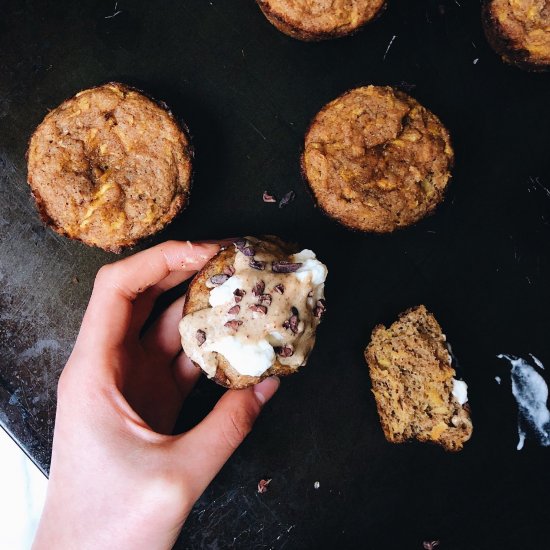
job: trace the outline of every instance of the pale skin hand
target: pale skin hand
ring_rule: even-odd
[[[181,351],[178,322],[181,317],[183,298],[173,303],[140,339],[140,331],[158,296],[193,275],[219,250],[218,245],[170,241],[102,268],[97,275],[92,295],[73,351],[59,381],[57,410],[49,484],[45,507],[33,546],[34,550],[69,549],[164,550],[172,547],[194,503],[249,432],[263,405],[277,390],[280,381],[270,377],[252,388],[227,391],[206,418],[190,431],[176,436],[170,435],[183,402],[201,373]]]

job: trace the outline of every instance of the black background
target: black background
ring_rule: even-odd
[[[177,548],[322,548],[417,549],[424,540],[441,539],[440,550],[549,548],[549,454],[529,439],[524,450],[517,452],[516,406],[510,391],[509,367],[496,353],[534,354],[550,365],[548,332],[550,204],[549,138],[550,87],[547,75],[526,73],[502,63],[484,41],[478,1],[392,1],[381,18],[353,37],[313,44],[297,42],[273,29],[252,1],[218,0],[97,2],[3,0],[0,12],[0,148],[2,267],[0,352],[0,420],[44,470],[48,468],[57,377],[74,339],[97,268],[116,257],[57,237],[39,223],[25,181],[25,151],[28,138],[47,111],[80,90],[114,79],[131,84],[164,101],[189,125],[196,149],[195,180],[189,208],[166,231],[143,246],[170,238],[193,239],[271,233],[313,249],[330,268],[326,291],[329,308],[308,367],[284,382],[250,436],[199,501],[185,527]],[[415,226],[388,236],[357,235],[338,226],[316,210],[299,176],[299,153],[309,120],[327,102],[349,88],[370,83],[400,85],[440,117],[451,133],[457,160],[447,198],[434,215]],[[362,353],[374,324],[392,322],[400,311],[423,302],[439,319],[465,371],[474,418],[474,438],[456,456],[429,445],[391,445],[384,442]],[[204,378],[186,404],[181,428],[190,425],[210,408],[222,391]],[[285,209],[261,202],[264,189],[280,196],[292,189],[297,199]],[[258,479],[272,477],[267,494],[256,494]]]

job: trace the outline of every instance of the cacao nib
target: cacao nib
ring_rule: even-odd
[[[234,298],[236,303],[240,302],[246,293],[247,292],[243,289],[236,289],[233,293],[235,298]]]
[[[242,321],[238,320],[230,320],[224,324],[225,327],[230,328],[236,331],[238,330],[239,326],[240,326],[244,323]]]
[[[271,305],[272,301],[272,296],[269,294],[261,294],[263,295],[259,296],[259,304],[263,304],[269,306]]]
[[[240,311],[240,306],[238,305],[234,305],[229,309],[227,313],[233,315],[235,315],[239,313]]]
[[[284,294],[285,288],[283,284],[279,284],[275,286],[273,290],[278,293],[280,294]]]
[[[282,198],[279,203],[279,208],[283,208],[295,199],[295,192],[293,191],[289,191],[289,192],[285,194]]]
[[[275,349],[276,354],[282,357],[289,357],[293,355],[294,351],[292,347],[288,345],[287,346],[277,347]]]
[[[249,306],[249,310],[253,311],[254,312],[260,313],[264,315],[267,314],[267,307],[262,305],[254,304]]]
[[[241,238],[234,240],[234,244],[238,250],[240,250],[246,246],[247,246],[247,242],[245,239]]]
[[[292,273],[297,271],[302,265],[302,263],[293,263],[285,260],[276,261],[272,262],[272,271],[276,273]]]
[[[249,263],[249,266],[254,269],[259,270],[264,270],[265,268],[265,262],[257,260],[253,258],[252,258]]]
[[[228,275],[224,273],[220,273],[222,274],[217,274],[213,276],[210,278],[210,282],[215,285],[218,286],[224,283],[229,279],[229,275]]]
[[[196,337],[198,344],[199,347],[203,345],[206,340],[206,335],[205,331],[201,330],[197,330],[196,335]]]
[[[266,191],[264,191],[262,196],[263,202],[270,203],[275,203],[276,201],[276,197],[270,194]]]
[[[297,309],[293,307],[292,309],[293,313],[290,318],[283,323],[283,328],[288,329],[289,329],[295,334],[297,334],[298,330],[298,326],[299,322],[298,313]]]
[[[252,290],[252,294],[255,296],[259,296],[262,295],[265,289],[265,284],[263,280],[259,280],[254,286]]]
[[[229,265],[228,265],[224,267],[223,272],[223,273],[229,277],[233,276],[235,273],[235,269],[233,266]]]
[[[257,487],[258,493],[262,494],[267,492],[267,487],[272,480],[271,479],[267,479],[267,480],[262,479],[258,482],[258,486]]]
[[[315,307],[313,311],[315,317],[321,319],[326,310],[326,303],[324,299],[319,299],[321,300],[318,300]]]
[[[255,253],[255,249],[251,246],[249,244],[246,240],[247,239],[239,239],[235,241],[234,242],[234,243],[237,249],[246,256],[249,257],[253,257]]]

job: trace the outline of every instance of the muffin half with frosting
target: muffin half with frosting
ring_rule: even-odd
[[[327,269],[311,250],[298,251],[275,237],[252,238],[248,237],[236,241],[213,257],[194,278],[188,289],[182,319],[179,326],[183,350],[192,361],[220,385],[235,389],[242,389],[273,375],[290,375],[305,365],[315,342],[316,330],[325,311],[324,288]]]

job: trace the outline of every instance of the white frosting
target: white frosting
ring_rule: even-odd
[[[460,405],[464,405],[468,400],[467,390],[467,386],[466,382],[459,380],[453,378],[453,384],[452,395],[456,398]]]
[[[314,252],[308,249],[305,249],[300,252],[292,256],[292,261],[298,263],[302,263],[301,267],[293,274],[301,281],[304,282],[310,280],[313,285],[321,285],[325,282],[328,271],[325,265],[315,258],[316,256]]]
[[[221,285],[211,289],[209,299],[209,304],[213,307],[231,303],[234,301],[234,297],[233,293],[237,288],[241,288],[243,283],[241,279],[237,276],[233,276],[228,279]]]
[[[547,407],[548,387],[543,377],[536,371],[534,367],[521,358],[501,354],[496,357],[508,360],[512,366],[511,372],[512,392],[518,405],[518,434],[519,438],[517,449],[522,450],[527,434],[534,436],[540,445],[546,447],[550,446],[550,412]],[[542,369],[545,369],[540,361],[532,356],[535,365]]]
[[[257,376],[261,375],[272,366],[275,360],[275,353],[273,348],[265,338],[252,343],[247,342],[237,336],[226,336],[210,343],[205,350],[218,352],[224,356],[234,369],[238,371],[242,375]]]
[[[269,334],[270,337],[276,341],[274,342],[280,343],[284,341],[284,337],[280,332],[276,331],[271,331]]]

